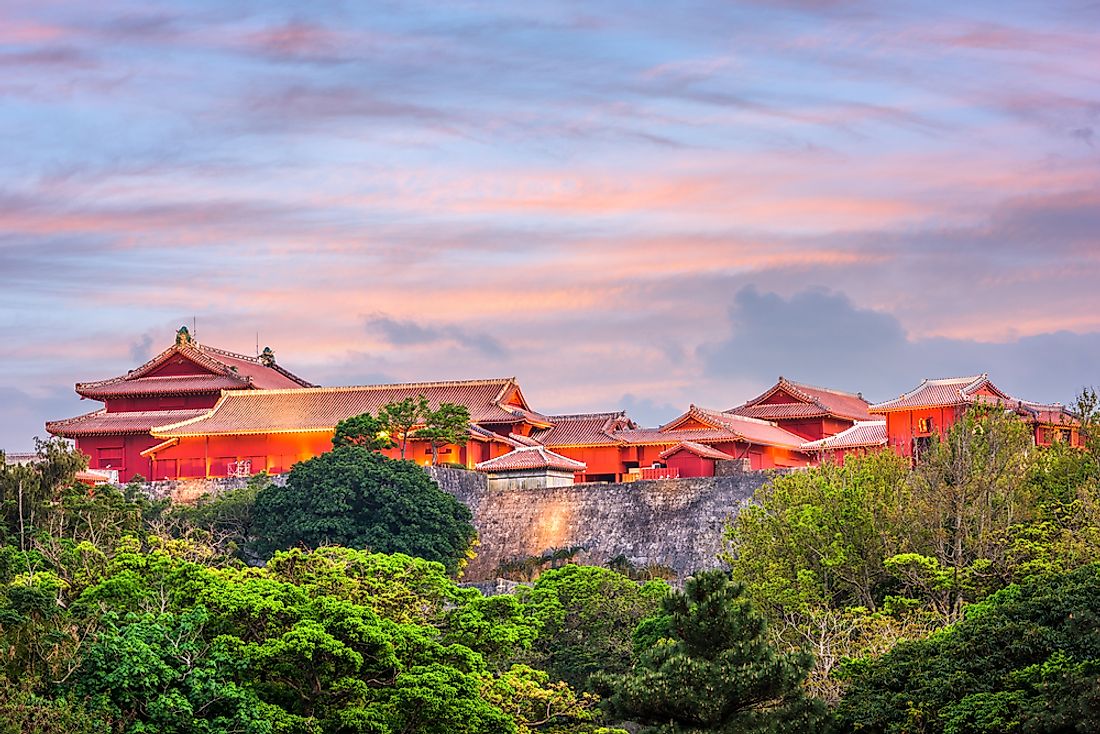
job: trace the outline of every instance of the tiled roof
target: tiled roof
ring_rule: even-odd
[[[506,454],[480,463],[475,466],[477,470],[490,473],[521,470],[548,469],[555,469],[564,471],[581,472],[585,471],[587,467],[585,463],[568,458],[554,452],[542,446],[518,448]]]
[[[780,377],[777,383],[766,392],[742,405],[726,412],[769,420],[807,417],[815,417],[828,415],[853,420],[870,420],[869,405],[860,395],[803,384]],[[764,402],[780,392],[795,398],[797,402]]]
[[[312,384],[294,375],[275,363],[265,364],[260,357],[251,357],[203,345],[193,341],[187,341],[168,348],[138,368],[118,377],[75,385],[77,393],[95,399],[135,395],[185,394],[215,392],[226,389],[260,388],[273,389],[312,387]],[[208,375],[151,376],[149,375],[174,357],[186,359],[209,371]]]
[[[687,451],[703,458],[719,460],[734,460],[735,457],[729,455],[723,452],[706,445],[690,441],[683,441],[670,448],[660,453],[659,458],[664,459],[681,451]]]
[[[1017,405],[1017,411],[1034,423],[1053,425],[1080,425],[1080,419],[1062,404],[1044,404],[1027,401],[1019,401]]]
[[[666,432],[659,428],[642,428],[617,431],[614,435],[625,445],[662,445],[669,446],[685,441],[712,443],[734,442],[743,440],[739,434],[720,428],[710,428],[679,430]]]
[[[535,412],[527,409],[517,407],[513,405],[506,405],[505,409],[514,416],[533,425],[548,428],[553,425],[547,416]]]
[[[74,479],[86,484],[97,485],[105,484],[111,481],[111,476],[104,472],[90,469],[79,471],[75,474]]]
[[[447,402],[463,405],[469,410],[472,423],[515,422],[519,419],[499,403],[516,386],[513,377],[491,380],[434,382],[326,388],[306,388],[286,390],[257,390],[224,392],[216,405],[196,419],[173,424],[162,423],[154,433],[157,437],[301,432],[333,430],[341,420],[367,412],[376,414],[383,405],[423,394],[432,406]]]
[[[637,427],[626,415],[624,411],[614,412],[559,415],[546,416],[553,425],[552,428],[534,433],[533,437],[546,446],[555,447],[596,446],[617,445],[622,441],[614,436],[614,432],[619,429]]]
[[[821,417],[829,414],[825,411],[812,403],[773,403],[750,406],[742,406],[729,410],[729,414],[738,415],[766,420],[774,420]]]
[[[871,421],[858,421],[851,427],[837,434],[814,441],[810,441],[803,444],[803,450],[810,452],[835,450],[886,445],[887,441],[886,420],[873,420]]]
[[[97,435],[124,434],[140,434],[149,433],[152,427],[165,424],[188,420],[205,414],[207,409],[117,412],[109,413],[104,408],[93,412],[72,418],[46,423],[46,430],[54,435],[70,438]]]
[[[77,384],[77,392],[86,397],[97,399],[138,395],[182,395],[200,393],[215,393],[225,390],[246,388],[250,386],[247,379],[223,375],[206,374],[200,375],[156,376],[114,382],[110,381],[92,386],[88,383]]]
[[[690,417],[700,422],[731,432],[747,442],[758,444],[800,449],[803,439],[769,421],[690,405],[688,412],[669,424],[662,426],[661,430],[679,434],[673,427],[677,423]]]
[[[803,439],[771,422],[722,412],[692,405],[685,414],[657,429],[636,429],[615,431],[614,436],[629,445],[671,445],[684,441],[689,441],[706,444],[738,441],[747,443],[796,449],[800,449]],[[707,427],[679,429],[675,426],[688,422],[690,418]]]
[[[544,445],[530,436],[526,436],[521,434],[509,433],[507,438],[518,446],[535,446]]]
[[[915,388],[895,399],[872,405],[869,409],[874,413],[879,413],[928,407],[942,407],[996,401],[1007,403],[1017,402],[990,382],[987,375],[983,374],[957,378],[925,379]],[[978,394],[983,388],[992,392],[996,398]]]

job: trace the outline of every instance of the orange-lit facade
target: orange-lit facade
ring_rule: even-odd
[[[1030,424],[1036,444],[1081,443],[1078,421],[1060,405],[1044,405],[1011,398],[983,376],[926,381],[896,399],[870,406],[860,395],[806,385],[782,378],[758,397],[725,412],[692,405],[686,412],[658,428],[641,428],[623,412],[547,415],[532,410],[514,378],[317,388],[276,364],[270,349],[255,358],[202,345],[181,328],[174,345],[126,375],[75,386],[82,398],[102,401],[102,408],[73,418],[46,423],[50,434],[72,438],[89,457],[89,469],[115,472],[122,483],[139,474],[150,479],[183,479],[285,473],[296,463],[329,451],[337,422],[364,413],[376,414],[384,404],[423,395],[433,407],[445,402],[464,405],[472,416],[465,442],[439,448],[439,461],[469,468],[531,447],[541,447],[585,467],[576,471],[577,481],[614,482],[650,477],[714,475],[720,462],[733,462],[747,470],[803,467],[885,447],[912,457],[936,436],[942,436],[972,404],[1000,405]],[[432,460],[431,446],[413,438],[405,447],[405,458],[426,464]],[[395,447],[385,453],[397,459],[402,449]]]
[[[76,417],[47,423],[46,430],[53,435],[74,439],[78,448],[89,456],[89,468],[117,474],[118,480],[124,482],[139,474],[147,478],[152,476],[153,466],[143,452],[161,441],[152,435],[153,427],[191,419],[202,415],[212,408],[225,393],[312,386],[307,382],[277,365],[270,348],[255,358],[198,344],[184,328],[180,328],[173,345],[139,367],[115,378],[76,385],[76,391],[82,398],[102,402],[101,408]]]

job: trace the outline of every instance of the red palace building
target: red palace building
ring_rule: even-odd
[[[203,415],[218,402],[223,394],[273,389],[312,387],[310,383],[278,366],[271,350],[266,348],[259,357],[251,357],[198,344],[184,326],[177,333],[175,343],[141,366],[118,377],[76,385],[76,392],[83,398],[102,402],[104,407],[76,417],[47,423],[46,430],[53,435],[75,439],[78,448],[90,457],[89,468],[117,472],[119,481],[125,482],[136,474],[152,477],[152,465],[142,453],[162,441],[151,434],[152,427],[189,420]]]
[[[51,434],[74,439],[78,448],[89,456],[89,469],[111,472],[122,483],[139,474],[150,479],[183,479],[285,473],[295,463],[328,451],[338,422],[366,412],[377,414],[382,405],[423,395],[432,406],[456,402],[471,413],[466,441],[439,449],[439,459],[449,464],[495,470],[552,456],[559,465],[571,467],[577,481],[610,482],[677,477],[711,476],[727,467],[748,470],[801,467],[887,447],[911,457],[937,435],[942,436],[971,404],[1003,405],[1032,426],[1037,445],[1061,441],[1081,445],[1077,420],[1060,405],[1044,405],[1011,398],[983,376],[927,381],[896,399],[870,406],[860,395],[811,386],[780,377],[773,387],[741,405],[722,412],[693,405],[684,413],[656,429],[640,427],[623,412],[545,415],[532,409],[514,378],[318,388],[279,366],[269,348],[254,358],[201,344],[181,327],[174,344],[140,367],[114,378],[75,385],[80,397],[103,402],[103,407],[82,415],[45,424]],[[414,439],[406,447],[405,458],[427,464],[433,455],[427,442]],[[399,447],[386,452],[397,458]]]
[[[984,373],[966,377],[923,380],[918,386],[894,399],[872,405],[869,411],[885,419],[887,446],[904,456],[916,457],[937,437],[942,438],[971,405],[985,405],[1015,412],[1017,416],[1031,427],[1034,443],[1041,446],[1060,441],[1076,446],[1082,445],[1079,420],[1061,404],[1042,404],[1014,398],[1000,389]]]

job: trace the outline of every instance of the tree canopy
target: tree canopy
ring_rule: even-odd
[[[851,683],[837,710],[842,729],[887,734],[923,732],[930,734],[991,734],[1003,732],[1100,732],[1100,565],[1093,564],[1067,574],[1036,578],[1022,585],[1013,585],[968,608],[961,622],[927,639],[903,642],[879,658],[850,663],[844,673]]]
[[[404,553],[443,563],[451,572],[457,571],[475,535],[469,510],[449,494],[442,491],[421,468],[410,462],[394,460],[360,446],[345,446],[293,466],[285,486],[271,485],[258,492],[252,518],[257,548],[262,554],[297,546],[341,545],[390,553]]]
[[[812,662],[806,653],[780,651],[767,639],[765,619],[743,595],[743,588],[721,571],[702,572],[687,580],[684,590],[669,593],[663,600],[663,636],[642,654],[632,670],[623,674],[598,676],[599,687],[608,694],[607,705],[615,715],[644,724],[644,734],[685,734],[816,731],[825,723],[824,706],[806,696],[801,684]]]
[[[656,612],[669,587],[662,580],[639,584],[618,573],[602,568],[570,564],[541,574],[530,589],[522,589],[519,593],[525,614],[539,624],[539,632],[530,650],[530,663],[577,688],[588,689],[590,676],[597,671],[624,672],[633,662],[633,630],[642,620]]]

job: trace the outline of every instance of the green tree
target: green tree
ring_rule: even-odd
[[[413,433],[413,429],[420,425],[431,412],[426,397],[421,393],[416,399],[408,397],[400,401],[388,403],[379,410],[379,419],[400,448],[400,458],[405,460],[408,441]]]
[[[598,671],[624,672],[632,665],[633,628],[645,618],[657,612],[670,587],[661,580],[640,584],[618,573],[604,568],[571,564],[543,573],[530,589],[521,589],[518,594],[527,616],[539,624],[540,629],[528,655],[528,661],[535,667],[544,669],[556,680],[562,680],[579,689],[589,689],[589,678]]]
[[[1094,732],[1100,728],[1100,565],[1089,565],[1064,575],[1036,578],[1023,585],[1013,585],[968,608],[962,621],[927,639],[902,643],[878,659],[864,659],[849,664],[845,672],[851,683],[836,712],[840,730],[887,734],[991,734],[1005,732]]]
[[[3,526],[0,530],[6,538],[14,538],[22,551],[30,548],[32,538],[63,489],[69,487],[74,483],[76,473],[87,467],[87,457],[62,439],[56,438],[45,441],[35,438],[37,458],[33,463],[9,465],[4,461],[0,461],[0,507],[3,513]]]
[[[337,424],[332,440],[333,448],[356,446],[375,451],[382,451],[393,447],[394,443],[383,421],[368,412],[341,421]]]
[[[270,485],[257,494],[253,518],[257,548],[262,555],[299,545],[314,548],[325,545],[343,545],[389,553],[403,553],[443,563],[450,572],[457,572],[475,535],[469,510],[452,496],[444,492],[415,464],[391,459],[359,446],[342,447],[293,466],[285,486]]]
[[[726,531],[728,549],[722,557],[730,566],[733,578],[745,585],[745,593],[769,620],[769,629],[776,643],[791,648],[807,648],[814,653],[814,666],[807,685],[816,696],[835,702],[842,688],[831,672],[847,657],[885,651],[901,636],[922,636],[935,626],[911,604],[900,604],[892,597],[898,585],[886,566],[886,560],[908,549],[908,536],[912,522],[908,461],[886,450],[860,457],[851,456],[841,465],[830,463],[802,472],[781,476],[757,490],[754,503],[742,509]]]
[[[469,411],[465,406],[445,402],[440,404],[436,410],[430,410],[424,414],[424,427],[416,431],[414,436],[429,441],[432,453],[432,465],[438,465],[438,453],[440,448],[449,445],[463,445],[467,442],[470,419]]]
[[[811,663],[809,654],[779,652],[768,640],[765,621],[743,594],[743,588],[722,571],[709,571],[688,579],[683,592],[673,592],[663,600],[666,634],[656,645],[644,653],[630,673],[598,677],[599,687],[611,695],[606,701],[613,715],[643,724],[645,734],[687,734],[761,732],[812,732],[823,728],[824,705],[806,696],[801,685]]]
[[[265,474],[258,474],[249,478],[245,486],[214,494],[203,495],[194,505],[174,505],[148,523],[152,532],[168,537],[193,539],[208,544],[217,554],[227,558],[235,557],[248,561],[257,560],[251,552],[251,545],[255,538],[253,513],[257,496],[263,489],[271,484],[271,478]]]
[[[1028,426],[999,408],[975,406],[951,427],[944,439],[925,452],[912,476],[912,520],[909,526],[909,551],[889,564],[891,572],[904,584],[907,593],[922,596],[948,622],[959,619],[963,607],[1012,581],[1007,542],[1012,526],[1035,519],[1037,503],[1033,485],[1028,481],[1039,452],[1034,451]]]

